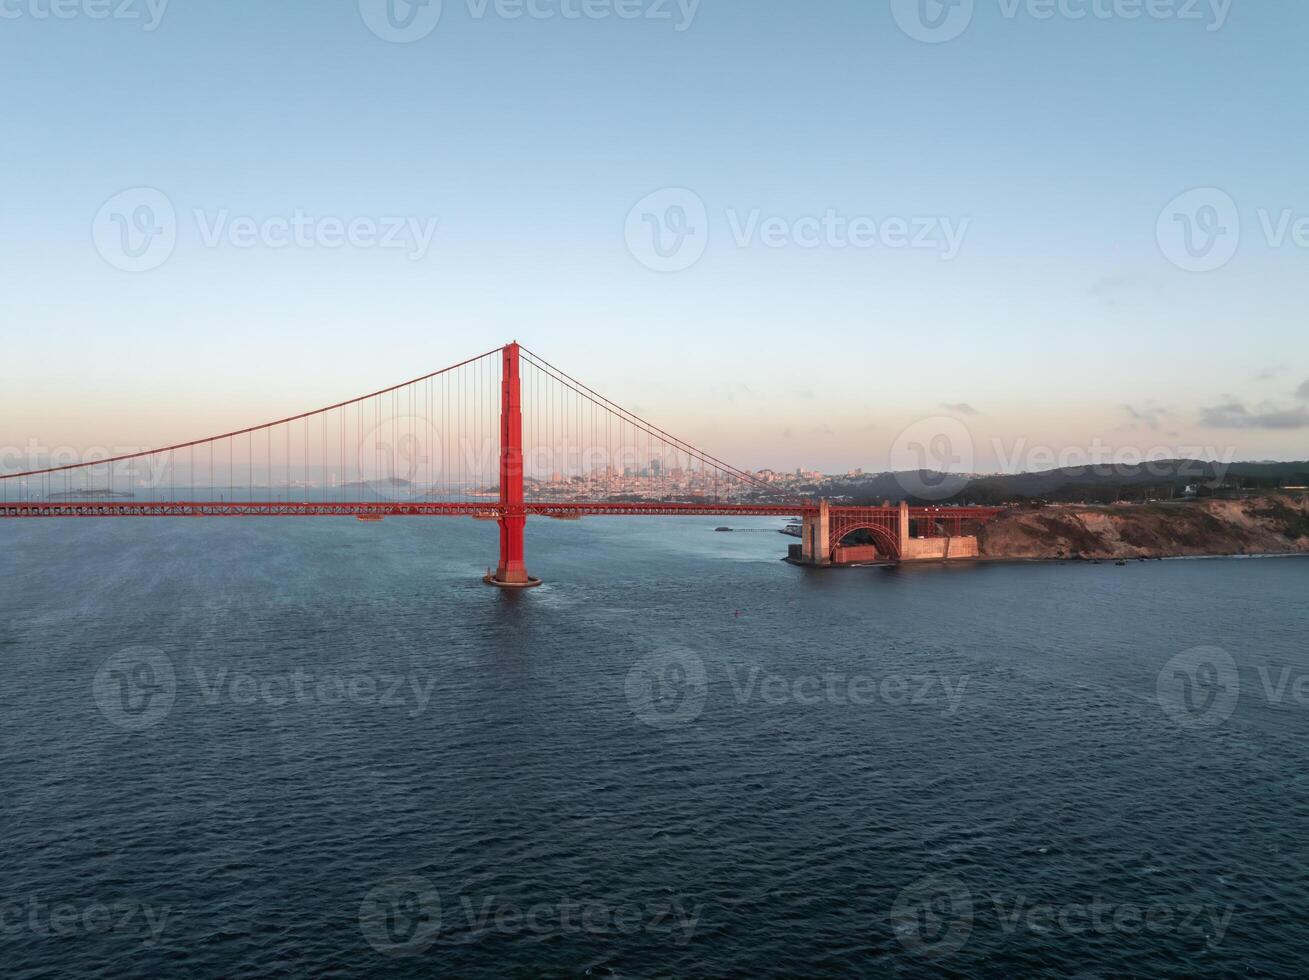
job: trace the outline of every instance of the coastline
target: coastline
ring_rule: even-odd
[[[915,560],[904,564],[957,564],[965,562],[1075,562],[1086,563],[1300,557],[1309,556],[1309,497],[1284,494],[1271,494],[1235,499],[1107,505],[1053,505],[1014,507],[978,529],[978,556],[964,558]],[[875,567],[895,562],[867,561],[835,567]]]
[[[778,560],[798,567],[807,568],[884,568],[926,566],[951,566],[993,564],[1076,564],[1093,565],[1115,564],[1118,560],[1130,564],[1163,561],[1208,561],[1231,560],[1298,559],[1309,559],[1309,552],[1303,551],[1279,552],[1191,554],[1125,558],[1063,558],[986,556],[946,559],[928,559],[905,562],[892,561],[858,562],[840,564],[812,565],[783,556]]]

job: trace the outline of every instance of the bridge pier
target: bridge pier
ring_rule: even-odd
[[[830,538],[830,506],[826,500],[821,500],[816,510],[806,509],[802,516],[802,560],[807,564],[826,565],[831,563]]]
[[[519,346],[516,341],[503,348],[501,407],[500,516],[500,553],[496,573],[484,577],[485,583],[503,588],[520,589],[541,585],[541,580],[531,577],[525,568],[524,547],[526,516],[523,475],[521,389]]]

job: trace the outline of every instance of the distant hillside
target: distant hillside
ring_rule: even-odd
[[[1062,502],[1112,503],[1121,500],[1165,499],[1181,495],[1187,486],[1197,487],[1202,497],[1223,489],[1274,489],[1290,486],[1309,486],[1309,462],[1239,462],[1228,465],[1196,460],[1166,460],[1134,465],[1110,465],[1064,468],[1038,472],[967,477],[927,471],[885,473],[809,486],[801,489],[816,496],[842,496],[855,503],[899,502],[902,498],[914,503],[964,503],[991,504],[1027,500]]]

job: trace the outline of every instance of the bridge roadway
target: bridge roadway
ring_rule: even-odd
[[[223,517],[254,516],[452,516],[500,520],[504,507],[497,501],[422,502],[406,501],[315,502],[275,501],[271,502],[90,500],[49,501],[0,502],[0,518],[75,517]],[[586,502],[524,502],[523,509],[527,515],[566,519],[593,516],[738,516],[794,517],[819,510],[819,502],[807,501],[788,504],[763,504],[712,502],[612,502],[590,501]],[[998,507],[909,507],[910,517],[916,520],[988,520],[1001,511]],[[899,513],[897,507],[831,506],[829,510],[835,516],[892,518]]]

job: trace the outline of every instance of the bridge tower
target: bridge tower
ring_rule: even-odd
[[[500,553],[496,573],[485,577],[486,583],[505,588],[528,588],[540,585],[542,581],[527,575],[524,559],[524,540],[526,517],[522,444],[522,421],[520,348],[516,341],[502,348],[500,494]]]
[[[830,530],[831,522],[829,501],[821,500],[817,508],[806,508],[802,515],[802,560],[809,564],[823,565],[830,564],[831,559]]]

